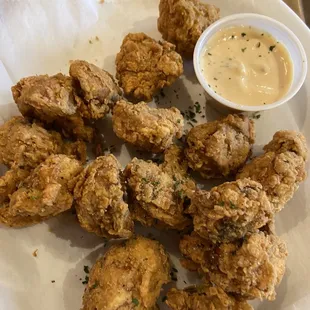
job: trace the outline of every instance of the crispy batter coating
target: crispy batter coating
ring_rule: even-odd
[[[253,121],[242,115],[228,115],[226,118],[219,120],[199,125],[191,129],[187,138],[187,147],[185,151],[190,167],[194,170],[199,172],[204,178],[225,177],[235,174],[245,163],[251,153],[251,148],[254,142],[255,134]]]
[[[151,101],[155,92],[166,86],[170,86],[183,72],[183,62],[181,56],[175,52],[175,46],[167,42],[156,41],[143,33],[129,33],[124,39],[120,51],[117,55],[116,60],[117,78],[126,95],[133,99],[139,101],[143,100],[147,101]]]
[[[306,142],[303,136],[299,133],[287,131],[280,131],[275,134],[273,140],[264,147],[266,153],[253,159],[253,161],[247,164],[238,175],[237,178],[250,178],[262,184],[263,188],[266,192],[268,197],[274,206],[276,212],[280,211],[289,200],[291,199],[298,188],[300,183],[306,178],[306,172],[305,161],[307,158],[307,149]]]
[[[184,120],[183,117],[178,109],[173,107],[168,109],[160,108],[158,109],[149,107],[146,103],[142,102],[135,104],[128,103],[121,99],[116,105],[113,111],[113,115],[112,119],[114,131],[118,137],[142,149],[156,153],[165,151],[173,142],[173,137],[181,138],[184,124]]]
[[[65,135],[71,136],[89,141],[92,139],[93,129],[87,126],[77,110],[77,105],[74,99],[73,92],[73,79],[60,73],[53,76],[43,75],[26,77],[20,80],[16,85],[12,87],[12,91],[13,97],[22,115],[37,119],[48,125],[62,130]]]
[[[96,66],[85,61],[77,60],[71,63],[69,71],[71,77],[73,78],[74,92],[75,99],[78,104],[79,113],[85,118],[90,119],[99,119],[104,117],[114,105],[122,96],[122,92],[116,83],[112,75]]]
[[[88,166],[84,170],[79,176],[74,192],[74,197],[76,201],[76,209],[78,218],[81,225],[87,231],[96,233],[97,235],[109,238],[127,238],[131,236],[133,232],[133,222],[130,215],[127,203],[124,202],[123,198],[124,194],[120,178],[121,168],[119,163],[113,155],[99,157]]]
[[[276,153],[293,152],[297,155],[302,157],[306,161],[308,156],[308,152],[307,143],[305,138],[302,133],[295,131],[286,130],[282,130],[275,133],[272,140],[264,147],[264,151],[267,152],[271,151]]]
[[[286,244],[276,236],[266,234],[263,232],[257,232],[248,235],[244,238],[232,243],[224,243],[212,246],[210,242],[201,238],[196,234],[190,236],[186,236],[180,243],[180,248],[181,252],[196,263],[200,265],[201,269],[206,273],[207,279],[228,293],[232,293],[246,299],[252,299],[257,298],[270,300],[274,300],[276,295],[275,289],[281,281],[285,271],[285,265],[287,254]]]
[[[135,158],[125,167],[124,174],[127,179],[127,183],[129,192],[129,198],[134,208],[134,215],[135,219],[140,221],[145,225],[159,224],[162,227],[164,222],[169,228],[181,230],[190,225],[191,221],[186,213],[189,201],[195,190],[195,183],[186,174],[186,170],[184,171],[181,166],[176,169],[176,164],[177,160],[169,164],[166,157],[166,162],[162,165],[158,165],[150,161],[146,161]],[[172,146],[166,153],[175,152],[176,146]],[[150,217],[157,220],[152,221]],[[181,150],[178,155],[181,156]],[[142,212],[141,208],[146,211]]]
[[[167,293],[167,298],[166,302],[170,309],[175,310],[253,310],[252,306],[251,306],[245,301],[240,301],[233,296],[225,293],[221,288],[207,285],[203,285],[199,286],[194,286],[183,289],[185,290],[180,290],[173,288]]]
[[[0,223],[13,227],[21,227],[31,225],[43,221],[48,218],[54,216],[71,208],[73,201],[73,197],[72,193],[74,184],[73,179],[81,172],[82,168],[80,162],[65,155],[51,155],[32,172],[19,186],[18,190],[15,191],[10,198],[10,202],[0,208]]]
[[[68,155],[74,155],[80,160],[85,161],[86,157],[86,146],[84,142],[78,141],[74,143],[64,143],[59,133],[46,130],[38,124],[34,123],[32,124],[22,117],[18,116],[19,117],[14,117],[0,127],[0,163],[7,165],[9,167],[20,167],[23,169],[29,170],[34,168],[52,154],[64,153]]]
[[[211,191],[205,191],[201,190],[196,192],[191,201],[191,205],[188,212],[193,216],[194,229],[201,237],[212,240],[214,243],[221,242],[229,242],[243,237],[249,232],[253,232],[267,224],[273,218],[273,208],[261,184],[249,179],[240,179],[240,180],[225,183],[211,189]]]
[[[164,39],[176,45],[177,51],[181,54],[188,58],[192,57],[196,43],[204,30],[214,22],[219,19],[219,10],[216,6],[203,3],[198,0],[160,0],[159,8],[158,29],[161,33]]]
[[[124,244],[116,245],[112,246],[108,252],[101,258],[97,261],[91,270],[88,283],[83,298],[83,306],[82,310],[117,310],[121,309],[132,310],[146,310],[157,309],[155,305],[161,289],[162,285],[169,282],[170,278],[169,274],[170,270],[169,258],[162,245],[155,241],[139,236],[131,239]]]
[[[9,196],[15,191],[16,191],[19,185],[23,180],[27,178],[30,173],[28,170],[16,168],[7,171],[4,175],[0,177],[0,204],[1,204],[5,202],[9,202]]]

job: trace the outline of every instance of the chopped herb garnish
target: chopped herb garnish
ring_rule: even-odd
[[[210,53],[207,54],[210,56],[212,56],[212,54]]]
[[[235,37],[235,35],[232,35],[231,38],[234,39]]]
[[[178,270],[176,268],[172,267],[172,271],[174,272],[178,272]]]
[[[274,45],[273,45],[269,47],[269,50],[272,52],[276,46]]]
[[[209,84],[208,85],[211,89],[211,85]]]
[[[140,305],[139,304],[139,302],[137,298],[133,298],[132,301],[132,303],[136,306]]]
[[[83,283],[81,284],[87,284],[89,280],[89,277],[87,276],[85,276],[85,280],[81,282]]]
[[[195,119],[190,120],[195,123],[197,123],[197,120]]]
[[[178,118],[177,123],[181,123],[181,120],[179,119]]]
[[[199,114],[201,113],[201,104],[200,106],[199,102],[195,102],[194,108],[195,106],[195,112]]]
[[[90,288],[90,290],[92,290],[98,287],[99,285],[99,283],[96,279],[95,282]]]
[[[234,204],[230,201],[230,208],[232,209],[236,209],[236,205]]]
[[[220,203],[219,201],[219,206],[224,207],[225,204],[222,200]]]
[[[153,186],[157,186],[161,183],[159,181],[155,181],[153,182],[152,183]]]
[[[145,178],[142,178],[142,180],[145,184],[146,183],[149,181]]]
[[[243,53],[244,53],[247,48],[243,48],[241,49]]]
[[[30,196],[30,199],[33,200],[37,200],[39,198],[36,196]]]
[[[258,48],[260,48],[261,44],[259,41],[256,46]]]
[[[261,36],[264,36],[264,33],[262,33]]]
[[[51,283],[55,283],[55,280],[51,280]]]
[[[259,57],[262,57],[262,55],[259,55]]]
[[[219,79],[215,78],[213,79],[217,81]]]
[[[165,296],[162,298],[162,302],[165,302],[167,300],[167,296]]]
[[[244,37],[246,36],[246,33],[243,33],[241,34],[243,38]]]
[[[192,127],[194,127],[194,125],[190,122],[188,122],[186,123]]]
[[[176,276],[172,276],[171,278],[173,282],[174,281],[177,282],[178,280]]]
[[[231,80],[231,78],[228,79]]]
[[[89,266],[85,265],[84,267],[84,271],[85,273],[89,274]]]

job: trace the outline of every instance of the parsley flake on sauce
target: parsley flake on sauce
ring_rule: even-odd
[[[272,52],[276,46],[274,45],[273,45],[269,47],[269,50]]]

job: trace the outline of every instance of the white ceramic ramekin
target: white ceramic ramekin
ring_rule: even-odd
[[[220,109],[234,110],[252,112],[267,110],[277,107],[285,103],[289,100],[299,91],[305,80],[307,72],[307,57],[304,49],[301,43],[295,34],[291,30],[281,23],[264,15],[250,14],[241,14],[231,15],[221,19],[210,26],[203,32],[196,45],[193,58],[194,66],[197,77],[201,85],[210,96],[214,98],[217,104],[221,105]],[[253,106],[241,105],[228,100],[218,95],[209,85],[201,70],[200,59],[206,45],[208,41],[215,33],[224,28],[241,25],[254,27],[270,34],[274,37],[286,47],[290,55],[293,66],[293,78],[290,89],[284,97],[274,103],[266,105]]]

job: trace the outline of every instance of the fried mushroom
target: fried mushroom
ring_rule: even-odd
[[[121,97],[123,93],[116,83],[112,75],[96,66],[85,61],[79,60],[71,62],[69,73],[73,80],[74,90],[74,96],[77,103],[80,114],[85,118],[90,119],[99,119],[104,117]]]
[[[135,158],[126,166],[124,172],[127,182],[129,198],[132,205],[134,205],[135,211],[134,213],[139,215],[136,220],[144,219],[140,222],[144,224],[152,224],[150,217],[157,220],[162,227],[164,222],[169,228],[181,230],[190,225],[191,221],[186,213],[190,198],[193,194],[195,190],[195,183],[186,175],[186,171],[182,170],[182,166],[176,167],[176,160],[170,164],[167,161],[170,152],[176,152],[177,146],[172,146],[166,153],[167,156],[164,164],[158,165],[151,161],[146,161]],[[176,153],[181,156],[181,150]],[[143,213],[140,208],[145,209]]]
[[[121,244],[112,246],[104,256],[97,261],[90,271],[89,280],[83,298],[83,305],[82,310],[92,310],[96,309],[107,310],[112,310],[125,309],[132,310],[136,309],[143,310],[156,310],[156,300],[159,296],[162,285],[169,282],[170,278],[169,274],[170,270],[169,258],[163,247],[159,242],[139,236]]]
[[[255,233],[246,235],[245,238],[232,242],[215,245],[203,239],[197,235],[188,236],[180,242],[180,250],[186,257],[196,263],[205,274],[206,278],[217,286],[223,289],[226,293],[230,293],[245,299],[252,299],[257,298],[270,300],[274,300],[276,295],[275,289],[280,283],[284,274],[287,252],[285,243],[275,235],[269,235],[259,231]]]
[[[133,232],[133,222],[130,215],[127,203],[123,200],[124,193],[121,181],[121,175],[120,165],[116,158],[112,155],[108,155],[99,157],[84,169],[84,171],[79,175],[76,186],[74,190],[74,196],[76,203],[76,210],[79,222],[84,229],[106,238],[127,238],[131,236]]]
[[[228,115],[226,118],[219,120],[199,125],[191,129],[187,137],[187,145],[185,152],[190,167],[194,170],[199,172],[205,178],[210,178],[227,177],[236,173],[244,165],[251,154],[251,148],[254,142],[255,135],[254,130],[254,125],[253,121],[242,115]]]
[[[44,75],[32,76],[21,79],[16,85],[12,87],[12,93],[19,110],[23,116],[40,120],[42,122],[47,125],[61,130],[67,136],[90,141],[93,135],[93,129],[85,124],[84,120],[78,112],[78,108],[74,99],[72,78],[60,73],[52,76]]]
[[[65,155],[51,155],[42,163],[21,183],[16,191],[10,196],[10,201],[0,208],[0,223],[13,227],[22,227],[41,222],[50,217],[55,216],[71,208],[73,203],[73,197],[72,193],[74,184],[73,179],[81,172],[82,168],[80,162]]]
[[[168,148],[173,142],[173,137],[180,138],[182,135],[184,121],[183,117],[178,109],[173,107],[168,109],[160,108],[158,109],[149,107],[146,103],[142,102],[135,104],[128,103],[121,99],[116,105],[113,111],[113,115],[112,119],[114,131],[118,137],[134,145],[140,149],[150,151],[155,153],[162,152]]]
[[[126,96],[129,96],[133,100],[142,101],[140,100],[151,101],[156,92],[166,86],[170,86],[183,72],[183,62],[181,56],[175,52],[175,46],[167,42],[156,41],[143,33],[129,33],[124,39],[116,59],[117,78],[121,87],[122,87]]]
[[[161,33],[164,39],[176,45],[177,51],[181,54],[188,58],[192,57],[195,45],[204,30],[214,22],[219,19],[219,10],[216,6],[204,3],[198,0],[160,0],[159,8],[158,29]]]
[[[189,213],[193,216],[194,230],[202,237],[211,240],[215,243],[220,242],[230,242],[242,238],[249,232],[254,232],[265,225],[272,220],[274,211],[261,184],[249,179],[242,179],[232,182],[227,182],[211,189],[210,191],[198,190],[192,198]]]

